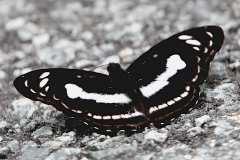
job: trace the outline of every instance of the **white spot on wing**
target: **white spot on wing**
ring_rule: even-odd
[[[24,83],[27,88],[28,86],[28,81],[27,79]]]
[[[132,116],[129,114],[125,114],[120,116],[124,119],[130,118]]]
[[[32,89],[29,90],[33,93],[38,93]]]
[[[187,40],[192,38],[192,36],[186,35],[180,35],[178,38],[181,40]]]
[[[80,113],[81,115],[82,111],[78,110],[76,110],[72,109],[72,111],[76,113]]]
[[[53,96],[54,101],[55,100],[61,100],[55,96],[55,93]]]
[[[90,113],[88,113],[88,116],[92,117],[93,115]]]
[[[185,89],[186,91],[190,91],[190,86],[186,86]]]
[[[133,117],[142,116],[143,116],[143,113],[136,111],[130,115]]]
[[[48,76],[49,76],[50,72],[45,72],[41,74],[39,78],[42,79]]]
[[[198,78],[198,75],[196,75],[192,80],[192,82],[196,82]]]
[[[198,40],[194,40],[190,39],[192,40],[186,40],[186,43],[192,45],[200,46],[201,44]]]
[[[213,41],[211,39],[209,42],[209,43],[210,48],[213,44]]]
[[[169,83],[168,79],[175,75],[179,69],[180,71],[186,67],[186,63],[182,60],[180,56],[175,54],[175,55],[170,56],[167,60],[166,69],[166,71],[159,75],[158,76],[154,81],[149,84],[140,88],[141,91],[145,97],[149,97],[151,96],[160,90],[164,87],[168,85]]]
[[[94,115],[93,118],[96,119],[102,119],[102,116]]]
[[[105,119],[111,119],[111,116],[103,116],[103,119],[107,120]]]
[[[165,103],[160,105],[159,104],[158,109],[162,109],[167,107],[168,105]]]
[[[210,32],[205,32],[212,38],[213,38],[213,34]]]
[[[174,104],[175,102],[172,100],[168,101],[167,103],[169,106]]]
[[[87,100],[94,100],[99,103],[129,103],[131,100],[124,94],[107,94],[93,93],[89,93],[85,91],[81,88],[78,86],[74,84],[66,84],[65,87],[67,92],[67,96],[72,99],[79,98]]]
[[[153,112],[157,111],[159,109],[156,107],[151,107],[149,111],[150,114]]]
[[[187,96],[188,96],[188,92],[185,92],[180,95],[182,98],[183,98]]]
[[[120,115],[114,115],[113,114],[112,119],[120,119],[121,118]]]
[[[183,98],[179,97],[174,98],[174,102],[175,100],[176,102],[181,100]]]
[[[47,96],[45,94],[40,92],[39,94],[44,97]]]
[[[49,88],[49,86],[45,87],[45,92],[48,92]]]
[[[195,47],[197,46],[193,47],[194,50],[199,51],[200,50],[199,47]]]
[[[204,53],[207,53],[208,52],[208,48],[205,48],[204,51]]]
[[[42,82],[39,83],[39,87],[41,88],[46,85],[49,79],[47,78],[44,79],[40,81]]]

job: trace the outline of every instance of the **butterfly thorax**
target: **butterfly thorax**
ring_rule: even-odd
[[[128,74],[128,72],[123,69],[119,64],[115,63],[110,63],[107,68],[111,82],[116,89],[121,91],[127,94],[129,98],[130,98],[133,100],[134,106],[137,111],[141,112],[145,115],[148,115],[148,111],[146,105],[146,98],[145,98],[140,90],[136,81],[132,76]]]

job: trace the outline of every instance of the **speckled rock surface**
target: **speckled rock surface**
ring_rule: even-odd
[[[121,0],[71,0],[67,1],[61,0],[1,0],[0,5],[0,43],[0,159],[19,160],[78,160],[107,159],[155,160],[178,159],[185,160],[213,160],[217,159],[226,160],[238,160],[240,156],[240,103],[239,99],[240,65],[240,0],[234,0],[225,1],[219,0],[170,0],[141,0],[137,1]],[[34,69],[50,67],[66,67],[73,68],[92,67],[105,64],[109,62],[119,62],[125,67],[151,46],[163,39],[175,33],[191,27],[209,24],[221,26],[225,32],[225,42],[221,51],[217,54],[210,70],[209,78],[203,89],[205,95],[202,103],[188,114],[182,115],[169,125],[160,129],[152,128],[147,129],[143,132],[128,136],[121,134],[111,137],[94,133],[80,134],[74,129],[67,129],[63,114],[57,111],[53,107],[25,99],[15,90],[12,83],[15,77]],[[105,72],[105,68],[99,67],[96,71]]]

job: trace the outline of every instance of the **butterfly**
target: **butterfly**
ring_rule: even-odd
[[[137,59],[125,70],[118,63],[112,63],[108,64],[107,70],[109,74],[107,75],[95,72],[78,69],[55,68],[51,68],[35,70],[20,76],[14,80],[14,85],[19,92],[24,96],[34,101],[39,101],[51,105],[68,116],[76,118],[82,121],[87,125],[97,130],[105,132],[116,132],[120,130],[133,131],[141,130],[153,123],[156,126],[176,117],[181,113],[190,109],[198,102],[200,90],[199,87],[207,77],[209,70],[210,63],[223,44],[224,36],[223,30],[217,26],[204,26],[190,29],[176,34],[162,41],[151,48],[143,54]]]

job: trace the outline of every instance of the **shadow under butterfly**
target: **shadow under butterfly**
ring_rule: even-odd
[[[164,125],[172,119],[194,107],[198,100],[200,91],[199,87],[207,77],[210,63],[213,59],[215,55],[221,48],[224,38],[223,30],[217,26],[204,26],[187,30],[174,35],[154,46],[133,62],[126,70],[122,69],[120,65],[115,63],[110,63],[107,68],[109,75],[102,74],[90,71],[76,69],[52,68],[35,70],[20,76],[14,80],[14,85],[19,92],[24,96],[32,100],[41,102],[52,105],[57,109],[63,112],[66,116],[78,119],[88,126],[101,133],[116,133],[120,130],[124,130],[128,132],[140,131],[151,124],[158,126]]]

